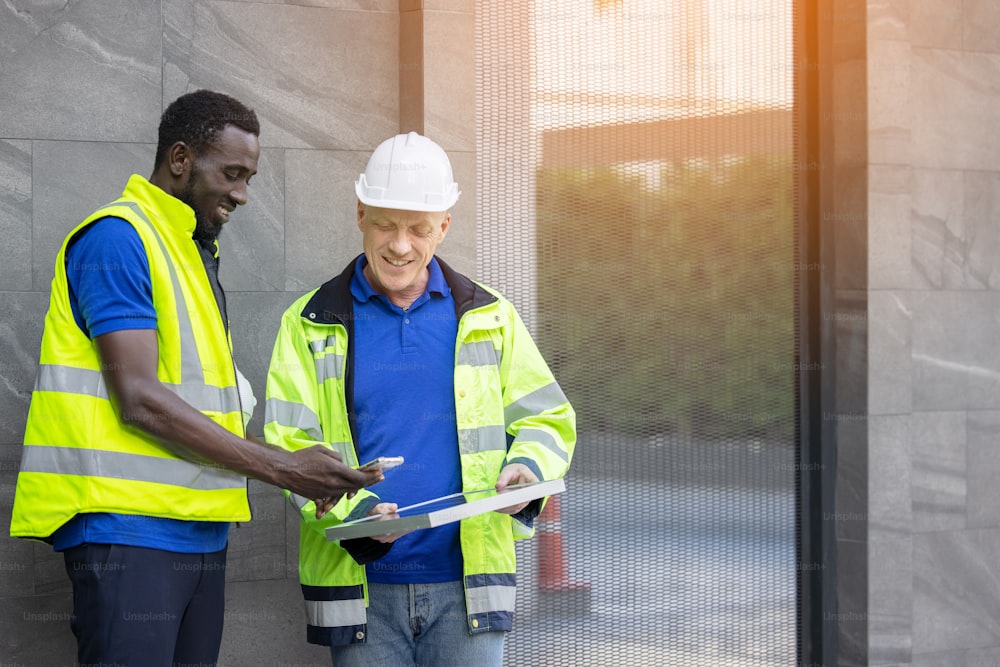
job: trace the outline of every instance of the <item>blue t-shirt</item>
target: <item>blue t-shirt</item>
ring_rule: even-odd
[[[131,224],[121,218],[107,217],[93,223],[71,244],[65,258],[72,313],[80,329],[91,338],[115,331],[133,329],[157,329],[157,317],[153,302],[149,265],[141,239]],[[53,534],[54,549],[61,551],[86,543],[118,544],[144,547],[183,553],[207,553],[221,550],[227,543],[229,526],[227,522],[188,521],[145,516],[107,513],[78,514]]]
[[[385,479],[372,489],[383,501],[397,503],[400,507],[461,491],[462,484],[454,399],[454,372],[457,325],[454,300],[436,259],[429,264],[430,275],[426,290],[405,312],[371,287],[362,270],[367,261],[363,255],[357,262],[351,288],[354,304],[354,398],[358,435],[358,453],[362,462],[381,456],[405,456],[405,464],[385,473]],[[369,581],[381,583],[437,583],[462,579],[462,564],[458,522],[430,529],[415,531],[398,539],[386,556],[366,566]]]

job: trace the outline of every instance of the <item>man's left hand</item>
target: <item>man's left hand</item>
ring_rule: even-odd
[[[509,485],[514,485],[539,482],[538,478],[528,466],[518,463],[511,463],[504,467],[499,476],[495,486],[498,491],[501,491]],[[515,515],[527,506],[528,502],[518,504],[499,509],[497,511],[504,514]]]

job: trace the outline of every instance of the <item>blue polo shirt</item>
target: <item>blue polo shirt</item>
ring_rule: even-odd
[[[157,328],[157,315],[153,304],[150,271],[145,250],[138,233],[127,221],[112,216],[94,222],[72,243],[65,256],[71,309],[78,327],[91,338],[118,330]],[[208,553],[222,550],[228,539],[229,523],[179,520],[145,516],[108,513],[77,514],[53,534],[53,546],[58,552],[86,543],[115,544],[144,547],[183,553]]]
[[[368,260],[363,254],[357,261],[351,287],[354,304],[354,398],[358,437],[357,450],[362,463],[377,456],[405,456],[405,464],[385,473],[385,480],[373,488],[383,501],[397,503],[400,507],[462,491],[454,394],[454,374],[457,322],[453,297],[436,260],[431,259],[428,284],[424,293],[405,311],[374,290],[362,271]],[[415,531],[398,539],[386,556],[366,566],[368,580],[379,583],[434,583],[462,580],[462,564],[458,522],[431,529]]]

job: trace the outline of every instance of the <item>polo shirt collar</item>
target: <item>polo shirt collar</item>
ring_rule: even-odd
[[[350,288],[353,298],[359,302],[366,302],[375,297],[384,296],[374,290],[363,271],[368,262],[366,255],[360,254],[355,263],[355,269]],[[451,294],[451,290],[446,280],[436,257],[432,257],[428,266],[429,272],[429,277],[425,293],[436,296],[447,296]]]

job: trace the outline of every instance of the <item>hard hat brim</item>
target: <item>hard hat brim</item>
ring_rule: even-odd
[[[461,194],[456,183],[444,197],[429,197],[423,202],[393,200],[378,196],[385,189],[367,185],[365,175],[361,174],[356,183],[355,190],[359,201],[366,205],[385,209],[427,212],[445,212],[451,209],[457,201]]]

